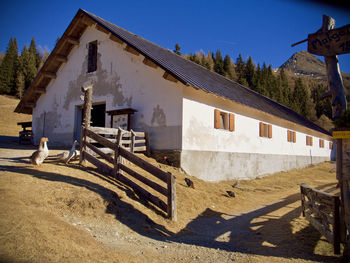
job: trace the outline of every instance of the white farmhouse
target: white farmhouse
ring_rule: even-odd
[[[251,178],[279,171],[303,167],[311,164],[329,160],[332,146],[332,138],[328,132],[284,106],[226,78],[210,71],[167,50],[83,10],[79,10],[59,41],[23,98],[16,108],[16,112],[31,114],[35,143],[44,135],[49,138],[51,145],[69,146],[74,139],[79,139],[82,120],[82,102],[80,98],[82,86],[93,85],[93,97],[92,126],[120,126],[149,132],[152,151],[167,154],[189,174],[210,181]]]

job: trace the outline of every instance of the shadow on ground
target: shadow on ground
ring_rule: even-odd
[[[230,215],[221,213],[208,208],[181,231],[177,233],[173,233],[164,226],[156,223],[143,213],[124,201],[113,191],[86,179],[82,179],[50,172],[42,171],[25,166],[0,165],[0,171],[8,171],[31,176],[39,179],[66,183],[76,186],[83,187],[100,195],[108,204],[106,212],[114,215],[116,219],[140,234],[156,240],[169,242],[182,243],[234,252],[239,252],[253,255],[276,256],[274,257],[313,260],[324,262],[336,262],[338,258],[329,256],[315,255],[314,250],[320,236],[316,229],[308,226],[295,233],[291,229],[291,221],[299,217],[300,213],[299,209],[294,209],[280,217],[271,215],[273,212],[290,205],[300,199],[299,193],[289,196],[278,202],[247,213],[236,215]],[[141,202],[131,189],[120,183],[113,178],[99,174],[95,169],[86,168],[76,165],[69,165],[74,169],[81,169],[102,179],[126,192],[128,196]],[[12,158],[14,163],[24,162],[25,157]],[[264,219],[254,223],[252,221],[259,217]],[[285,231],[284,235],[279,235],[279,231]],[[144,203],[149,208],[153,208]]]

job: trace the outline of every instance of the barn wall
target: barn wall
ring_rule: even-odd
[[[131,107],[138,111],[131,118],[131,128],[135,130],[146,131],[150,133],[151,146],[155,149],[180,149],[181,145],[182,91],[182,84],[172,82],[163,78],[164,70],[148,66],[143,63],[144,58],[140,53],[138,56],[124,50],[127,44],[120,44],[109,39],[107,34],[97,30],[92,26],[86,30],[80,39],[80,44],[72,50],[68,58],[68,62],[57,71],[57,78],[48,85],[46,94],[41,96],[33,113],[33,126],[36,142],[44,135],[49,138],[49,145],[61,146],[67,146],[71,144],[74,138],[74,130],[80,130],[76,128],[77,106],[83,103],[80,99],[81,87],[91,84],[93,85],[93,103],[106,103],[106,111]],[[97,72],[87,73],[88,53],[88,43],[98,39],[98,61]],[[110,117],[106,116],[106,127],[110,127]],[[159,140],[166,136],[166,140]]]
[[[183,138],[181,158],[181,167],[187,172],[192,175],[208,181],[216,181],[237,178],[241,179],[252,178],[276,172],[281,171],[304,167],[311,164],[329,160],[330,156],[329,142],[325,139],[324,148],[319,148],[319,138],[313,135],[313,146],[306,146],[306,133],[296,131],[296,143],[287,142],[287,128],[281,127],[272,122],[272,138],[259,137],[259,124],[260,120],[237,113],[237,105],[229,100],[223,99],[192,88],[188,88],[184,90],[183,109]],[[214,128],[214,109],[235,114],[235,131],[231,131]]]

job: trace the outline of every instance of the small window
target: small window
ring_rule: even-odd
[[[296,143],[296,133],[295,131],[287,130],[287,141],[290,142]]]
[[[268,124],[261,122],[259,124],[259,136],[262,137],[272,138],[272,125],[270,124]]]
[[[94,41],[89,43],[88,54],[88,73],[93,72],[95,72],[97,69],[97,41]]]
[[[324,148],[324,140],[323,139],[319,139],[319,146],[320,148]]]
[[[313,138],[310,136],[306,136],[306,145],[308,146],[312,146],[313,144]]]
[[[235,129],[235,115],[231,113],[223,112],[217,109],[215,109],[214,112],[214,127],[217,129],[222,129],[232,131],[236,130]]]

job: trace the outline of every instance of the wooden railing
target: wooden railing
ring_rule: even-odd
[[[340,216],[340,201],[339,196],[324,192],[310,187],[304,184],[300,184],[301,194],[301,199],[302,215],[324,236],[325,236],[328,241],[333,244],[335,254],[340,254],[340,244],[344,238],[345,234],[343,223]]]
[[[132,188],[139,197],[151,203],[166,213],[168,217],[173,220],[177,220],[176,199],[175,177],[171,173],[167,173],[137,156],[132,152],[139,151],[145,151],[146,146],[137,146],[138,143],[144,143],[143,139],[137,139],[137,137],[142,137],[145,133],[133,132],[128,133],[120,129],[103,128],[95,127],[82,128],[81,153],[81,161],[88,161],[98,168],[102,173],[115,178],[126,185]],[[124,160],[127,160],[143,171],[151,175],[147,177],[129,167],[125,164]],[[155,195],[140,185],[140,182],[153,190],[157,193]],[[102,137],[100,134],[116,135],[114,139]],[[104,147],[100,148],[93,144],[96,142]],[[166,199],[166,202],[162,200],[162,197]]]

